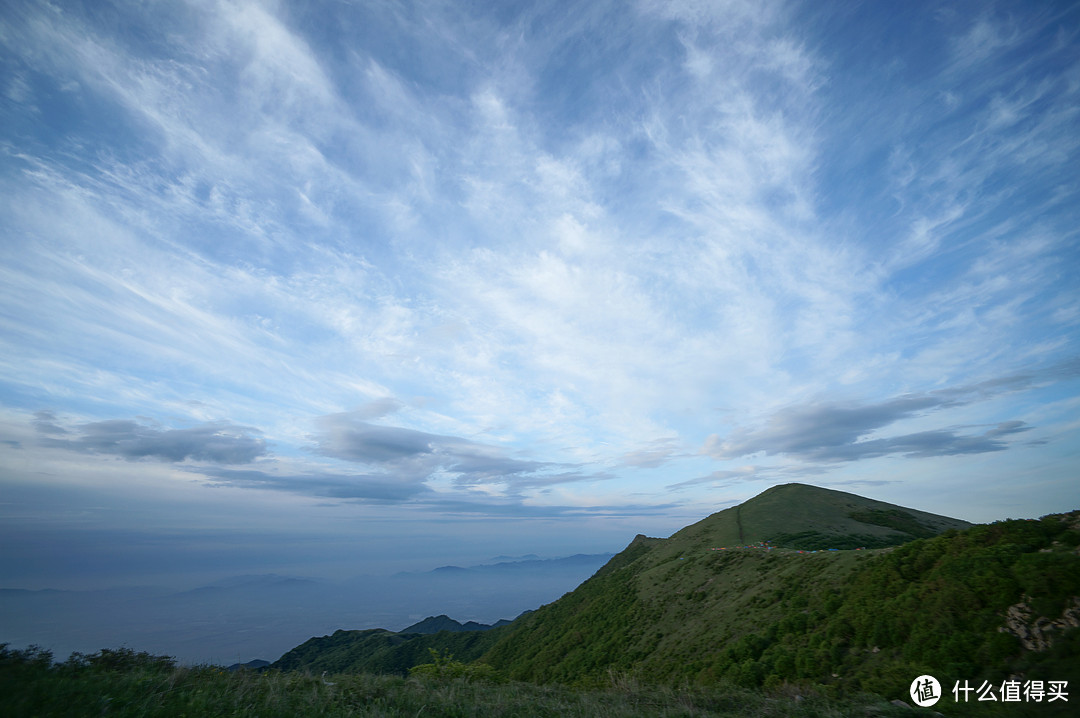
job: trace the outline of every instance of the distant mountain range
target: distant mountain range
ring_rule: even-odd
[[[399,578],[410,578],[419,576],[455,574],[489,574],[514,572],[523,573],[533,573],[571,568],[595,568],[610,559],[614,554],[604,553],[602,554],[576,554],[571,556],[551,559],[541,559],[533,555],[515,558],[507,557],[499,557],[488,563],[465,567],[451,565],[439,567],[429,571],[419,572],[400,572],[394,575]]]
[[[426,618],[401,630],[399,633],[436,634],[442,631],[456,632],[467,631],[483,631],[509,624],[512,622],[505,619],[500,620],[493,624],[485,624],[469,621],[463,624],[445,615]]]
[[[402,673],[430,659],[430,649],[492,666],[507,677],[538,682],[601,683],[616,672],[643,683],[730,682],[745,686],[815,685],[832,692],[869,691],[906,701],[911,680],[924,673],[936,676],[944,686],[959,680],[1001,682],[1008,678],[1080,682],[1080,511],[1028,520],[977,525],[828,489],[792,484],[775,487],[736,507],[718,512],[662,540],[640,535],[575,590],[503,626],[469,632],[444,616],[410,626],[449,627],[435,634],[380,631],[341,631],[297,645],[272,665],[284,669]]]
[[[256,659],[245,663],[239,663],[233,664],[227,667],[227,670],[234,671],[244,669],[257,671],[269,667],[271,664],[267,660]]]

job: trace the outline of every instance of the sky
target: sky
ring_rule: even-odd
[[[663,536],[780,483],[803,482],[977,522],[1080,509],[1080,5],[1063,2],[774,2],[770,0],[562,2],[56,2],[9,0],[0,13],[0,586],[74,588],[265,572],[341,576],[475,562],[497,555],[618,552],[638,533]]]

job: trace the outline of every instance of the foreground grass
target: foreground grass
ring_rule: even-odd
[[[355,675],[315,676],[297,672],[229,672],[217,667],[175,667],[170,660],[122,650],[75,657],[64,664],[53,664],[49,653],[36,651],[10,651],[0,645],[0,713],[6,716],[262,716],[344,716],[545,717],[605,717],[694,718],[708,716],[860,716],[911,716],[912,711],[870,696],[841,702],[788,689],[770,693],[736,688],[686,689],[645,688],[615,675],[603,686],[589,690],[524,683],[416,676]]]

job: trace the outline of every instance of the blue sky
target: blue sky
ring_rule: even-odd
[[[0,203],[0,572],[6,585],[58,586],[269,570],[315,574],[418,568],[514,553],[553,555],[621,549],[638,532],[661,536],[781,482],[802,481],[974,521],[1036,516],[1080,507],[1080,292],[1080,7],[1070,3],[629,2],[553,3],[325,2],[55,3],[11,1],[0,12]]]

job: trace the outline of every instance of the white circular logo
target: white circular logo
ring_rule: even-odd
[[[941,697],[941,688],[937,679],[929,675],[922,675],[915,679],[910,686],[910,695],[913,701],[920,707],[929,707],[935,705]]]

